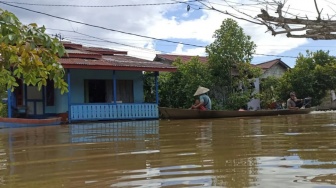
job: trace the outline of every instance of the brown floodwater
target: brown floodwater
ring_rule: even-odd
[[[9,129],[0,129],[0,187],[20,188],[57,187],[231,187],[235,188],[246,187],[336,187],[336,113],[312,113],[314,114],[265,117],[220,119],[206,120],[175,120],[119,122],[115,123],[107,122],[76,124],[61,126],[32,127]]]

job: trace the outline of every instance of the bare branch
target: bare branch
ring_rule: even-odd
[[[319,35],[309,35],[305,34],[301,35],[295,35],[287,34],[287,37],[294,38],[310,38],[314,40],[334,40],[336,39],[336,35],[335,34]]]
[[[261,25],[262,25],[262,23],[254,21],[241,17],[240,17],[228,12],[229,11],[224,11],[214,8],[216,7],[210,6],[204,3],[200,0],[198,0],[196,1],[202,4],[202,5],[210,10],[211,10],[221,13],[228,15],[237,19],[246,21],[254,24]],[[259,19],[258,21],[260,21]]]
[[[264,20],[264,21],[268,21],[278,23],[295,24],[314,25],[326,26],[327,25],[334,25],[336,24],[336,20],[330,20],[332,21],[326,20],[321,20],[321,21],[305,19],[301,19],[295,18],[297,19],[284,18],[280,18],[272,16],[269,15],[266,11],[262,9],[261,12],[263,13],[256,16],[258,17]]]
[[[317,10],[318,15],[317,20],[320,21],[321,19],[321,14],[323,9],[320,11],[319,11],[316,0],[314,0],[316,10]]]
[[[237,19],[246,21],[254,24],[261,25],[265,25],[268,31],[270,31],[273,36],[281,34],[286,34],[287,37],[296,38],[310,38],[314,40],[329,40],[336,39],[336,34],[331,34],[336,32],[336,20],[332,20],[336,15],[330,16],[328,14],[326,19],[322,18],[321,15],[323,9],[319,10],[318,5],[316,0],[314,0],[315,7],[318,15],[316,19],[309,19],[307,15],[304,17],[299,17],[298,14],[293,14],[289,12],[290,6],[284,6],[289,0],[250,0],[256,2],[260,5],[265,4],[265,9],[261,9],[261,14],[259,14],[255,17],[252,15],[245,12],[231,4],[230,4],[228,0],[223,0],[230,8],[239,13],[239,15],[233,14],[225,9],[225,11],[218,9],[210,4],[206,3],[202,0],[195,0],[201,4],[209,10],[216,11],[230,16]],[[270,5],[274,11],[275,9],[276,16],[271,16],[268,11]],[[305,30],[305,34],[298,34],[299,32],[304,33]],[[283,8],[286,8],[286,11],[283,11]],[[291,15],[293,17],[286,16],[287,15]],[[330,7],[335,13],[335,11]]]

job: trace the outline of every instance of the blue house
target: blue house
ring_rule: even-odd
[[[46,86],[39,90],[34,86],[27,86],[20,83],[13,93],[8,91],[9,117],[14,117],[13,108],[18,112],[23,111],[25,116],[39,118],[49,116],[61,116],[69,122],[75,121],[96,120],[113,120],[154,119],[158,119],[158,76],[160,71],[176,71],[175,67],[158,62],[145,60],[128,56],[126,51],[118,51],[104,48],[88,47],[69,42],[62,42],[67,52],[67,56],[58,59],[66,71],[66,80],[68,84],[69,92],[62,95],[58,89],[54,89],[54,86],[51,80]],[[144,71],[152,72],[155,78],[156,94],[156,98],[154,103],[144,103],[143,74]]]

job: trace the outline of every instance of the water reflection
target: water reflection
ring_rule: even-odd
[[[5,187],[155,187],[276,187],[305,187],[332,186],[336,184],[335,166],[336,150],[336,118],[333,113],[303,115],[205,120],[119,122],[111,123],[107,122],[78,124],[67,126],[34,127],[15,129],[0,129],[0,186]]]
[[[135,140],[154,141],[158,141],[159,137],[159,121],[155,120],[156,121],[147,121],[125,122],[103,123],[76,124],[72,124],[69,129],[71,136],[71,143],[78,143],[80,142],[85,143],[110,142],[127,141]]]

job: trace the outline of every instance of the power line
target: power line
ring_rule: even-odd
[[[263,54],[259,54],[255,53],[254,55],[267,56],[278,57],[291,58],[298,58],[294,56],[287,56],[281,55],[277,55]]]
[[[139,37],[146,38],[154,40],[162,41],[171,43],[187,45],[187,46],[191,46],[196,47],[203,48],[206,46],[202,46],[193,44],[185,43],[174,41],[169,40],[165,39],[161,39],[153,37],[137,34],[132,33],[118,30],[114,29],[107,28],[102,26],[99,26],[91,24],[73,20],[45,13],[18,6],[9,4],[2,1],[0,1],[0,3],[5,4],[5,5],[21,9],[36,13],[45,15],[51,17],[59,19],[64,20],[75,23],[88,26],[97,28],[105,30],[107,30],[124,34],[131,35]]]
[[[69,7],[77,7],[96,8],[105,8],[124,7],[129,7],[146,6],[150,6],[167,5],[178,4],[187,3],[185,2],[170,2],[158,3],[140,4],[129,4],[111,5],[85,5],[67,4],[69,5],[63,4],[50,4],[32,3],[15,2],[11,1],[0,1],[4,3],[15,4],[25,5],[34,6],[44,6]],[[196,0],[194,1],[187,1],[190,2],[195,2]]]
[[[96,37],[82,33],[75,31],[73,32],[84,36],[85,36],[96,39],[106,42],[119,45],[130,47],[139,49],[151,51],[153,52],[153,50],[143,48],[130,45],[122,43],[116,42],[111,41],[107,40],[97,37]]]
[[[153,60],[153,58],[149,58],[149,56],[142,56],[137,54],[137,55],[132,54],[134,55],[127,54],[128,56],[140,58],[148,60]],[[157,51],[156,53],[152,53],[144,51],[136,50],[132,50],[132,52],[141,52],[142,54],[145,53],[150,54],[154,56],[158,53],[163,52],[161,51]],[[86,42],[81,42],[81,44],[93,47],[96,47],[97,45],[98,44]],[[120,50],[130,50],[126,48],[121,47],[123,48],[117,49]],[[105,46],[99,45],[101,47],[110,48],[109,46]],[[164,53],[166,53],[165,51]]]
[[[117,42],[112,41],[101,38],[86,34],[82,33],[76,31],[66,30],[59,29],[60,32],[61,31],[75,33],[80,35],[95,39],[98,39],[96,40],[90,40],[92,41],[99,42],[103,42],[125,46],[138,49],[142,50],[151,51],[149,52],[154,52],[157,50],[153,50],[141,47],[135,46],[128,44]],[[73,37],[68,36],[67,38],[71,38],[77,40],[85,40],[89,41],[86,39],[80,39]],[[54,30],[58,30],[58,29],[54,29],[48,28],[46,29]]]
[[[61,30],[60,28],[59,31],[61,31],[75,33],[80,35],[95,39],[98,39],[96,40],[83,39],[73,38],[75,37],[64,36],[64,39],[70,39],[82,41],[100,42],[103,42],[125,46],[133,48],[140,50],[143,50],[140,52],[149,51],[145,53],[156,53],[157,51],[158,50],[154,50],[141,47],[133,46],[128,44],[116,42],[108,40],[101,38],[86,34],[75,31],[67,30]],[[60,34],[55,34],[57,35],[51,34],[53,36],[60,36]],[[57,30],[59,29],[51,29],[52,30]],[[48,28],[46,29],[50,29],[50,28]],[[167,52],[166,52],[164,53],[169,53]],[[97,45],[96,43],[95,45]]]
[[[123,43],[115,42],[101,38],[89,35],[82,33],[80,33],[76,31],[66,30],[60,29],[46,28],[52,30],[56,30],[61,31],[74,33],[91,38],[93,38],[99,40],[101,42],[105,42],[109,43],[116,44],[129,47],[135,48],[143,50],[152,51],[153,53],[153,50],[148,49],[140,47],[134,46],[127,44]],[[292,56],[276,55],[269,54],[255,53],[254,55],[266,56],[275,57],[292,58],[296,58],[298,57]],[[170,52],[165,52],[168,53]]]
[[[73,20],[45,13],[33,10],[18,6],[9,4],[4,2],[5,1],[0,1],[0,3],[5,4],[5,5],[21,9],[36,13],[41,14],[59,19],[64,20],[71,22],[80,24],[101,29],[106,30],[117,32],[124,34],[136,36],[149,39],[167,42],[178,44],[182,44],[188,46],[198,47],[201,48],[205,48],[205,46],[196,45],[192,44],[179,42],[163,39],[156,38],[154,37],[146,36],[118,30],[108,28],[91,24],[86,23]],[[290,56],[281,56],[277,55],[261,54],[254,54],[257,55],[268,56],[281,57],[296,58],[298,57]],[[118,43],[121,45],[125,45],[127,44]],[[133,46],[127,45],[127,46],[131,47],[135,47]],[[109,42],[117,44],[116,42]]]

